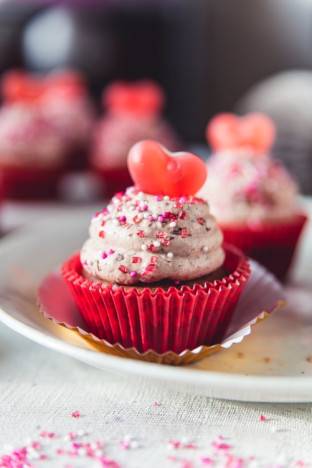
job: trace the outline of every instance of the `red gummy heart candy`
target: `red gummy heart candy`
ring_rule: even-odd
[[[128,156],[128,167],[131,175],[136,187],[143,192],[155,195],[166,195],[173,197],[195,195],[205,182],[207,175],[207,169],[205,163],[198,157],[191,153],[183,152],[171,153],[156,141],[146,140],[137,143],[131,149]]]
[[[208,140],[213,150],[217,151],[222,150],[242,148],[251,148],[257,153],[264,153],[270,149],[274,141],[275,135],[275,129],[274,124],[270,118],[260,113],[252,113],[242,117],[238,117],[233,114],[227,113],[223,113],[213,118],[207,127],[206,134]]]
[[[63,98],[67,100],[78,98],[86,94],[86,86],[84,81],[81,75],[77,72],[68,70],[66,71],[55,73],[46,78],[45,83],[45,97],[54,98],[52,97]]]
[[[118,82],[112,84],[105,90],[103,98],[104,104],[106,106],[112,111],[116,113],[129,113],[139,115],[152,115],[159,112],[162,108],[164,103],[164,96],[162,90],[155,82],[145,80],[147,81],[140,81],[132,83]]]
[[[1,86],[1,91],[5,101],[10,103],[17,102],[32,102],[36,101],[40,98],[43,91],[43,85],[41,81],[32,77],[26,73],[22,71],[16,70],[12,70],[12,71],[5,73],[2,79]]]

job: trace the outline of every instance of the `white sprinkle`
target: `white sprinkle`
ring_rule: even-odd
[[[160,247],[161,244],[159,244],[161,243],[157,240],[153,242],[154,247],[156,247],[156,248]]]
[[[163,197],[164,202],[165,201],[169,201],[170,199],[170,197],[166,195],[166,196]]]
[[[143,218],[147,219],[150,215],[150,213],[146,212],[143,214]]]
[[[177,223],[174,221],[169,223],[169,227],[173,228],[177,226]]]
[[[147,251],[147,245],[143,244],[142,244],[141,248],[143,251]]]
[[[167,258],[170,260],[173,259],[174,255],[172,252],[168,252],[167,254]]]
[[[144,197],[144,193],[142,192],[140,192],[137,194],[138,198],[143,199]]]
[[[202,248],[203,252],[207,253],[208,251],[209,250],[207,246],[203,246]]]

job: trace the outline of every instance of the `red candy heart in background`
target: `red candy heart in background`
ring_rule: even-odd
[[[1,84],[1,88],[2,94],[6,102],[10,103],[19,102],[29,103],[42,101],[46,99],[51,99],[54,97],[61,98],[65,100],[72,100],[85,94],[85,85],[79,74],[71,71],[67,71],[56,73],[47,77],[37,77],[19,70],[13,70],[4,74]]]
[[[162,108],[164,103],[164,95],[160,87],[152,81],[144,80],[131,83],[121,82],[116,82],[106,88],[103,98],[104,104],[107,107],[112,111],[116,113],[128,113],[140,115],[152,115],[159,112]]]
[[[198,157],[192,153],[184,152],[171,153],[156,141],[146,140],[137,143],[131,149],[128,156],[128,167],[132,178],[137,188],[143,192],[156,195],[166,195],[173,197],[195,195],[205,182],[207,175],[207,169],[205,163]]]
[[[275,138],[275,127],[273,121],[268,117],[260,113],[252,113],[242,117],[237,117],[236,115],[228,113],[224,113],[218,115],[211,120],[207,127],[206,134],[208,140],[213,150],[215,151],[232,149],[247,148],[253,149],[257,153],[266,153],[271,147]]]
[[[44,88],[43,83],[39,80],[31,76],[25,72],[17,70],[12,70],[12,71],[5,73],[2,78],[1,85],[1,91],[5,101],[10,103],[17,102],[34,102],[40,98]]]

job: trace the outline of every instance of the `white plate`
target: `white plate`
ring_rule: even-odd
[[[254,328],[253,333],[240,344],[216,354],[188,367],[169,367],[162,365],[145,363],[96,352],[88,348],[86,343],[73,334],[69,343],[63,340],[60,328],[41,318],[34,303],[27,302],[30,293],[34,293],[39,282],[48,272],[54,269],[68,255],[79,248],[87,235],[90,213],[83,212],[79,215],[60,214],[51,219],[21,230],[1,241],[0,248],[0,278],[1,290],[5,285],[17,283],[25,292],[26,301],[17,297],[0,297],[0,320],[15,331],[42,345],[70,356],[100,369],[113,371],[133,376],[143,376],[161,381],[181,389],[207,395],[213,397],[249,401],[278,402],[312,402],[312,361],[312,330],[312,277],[308,274],[312,260],[312,227],[308,226],[293,277],[292,286],[288,288],[290,302],[296,304],[285,312],[281,311]],[[312,201],[306,201],[307,207],[312,214]],[[311,277],[304,285],[303,279]]]

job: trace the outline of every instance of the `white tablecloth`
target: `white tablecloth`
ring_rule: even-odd
[[[149,381],[129,378],[101,372],[39,346],[1,326],[0,337],[0,454],[10,454],[11,461],[14,449],[37,440],[44,444],[44,450],[29,452],[34,466],[63,467],[78,467],[101,466],[115,468],[112,459],[122,467],[140,468],[159,466],[189,468],[207,466],[238,468],[246,466],[289,466],[293,467],[312,466],[312,416],[311,405],[268,405],[212,400],[205,397],[185,393],[180,386],[173,390]],[[76,441],[94,444],[98,440],[105,442],[103,458],[99,449],[97,459],[85,457],[85,448],[80,448],[79,456],[65,457],[62,452],[65,446],[71,446],[72,442],[68,442],[68,432],[78,432]],[[41,454],[48,455],[48,460],[36,460]],[[212,459],[219,459],[219,465],[210,465]],[[81,416],[76,418],[71,415],[76,410]],[[260,421],[261,414],[266,418]]]

